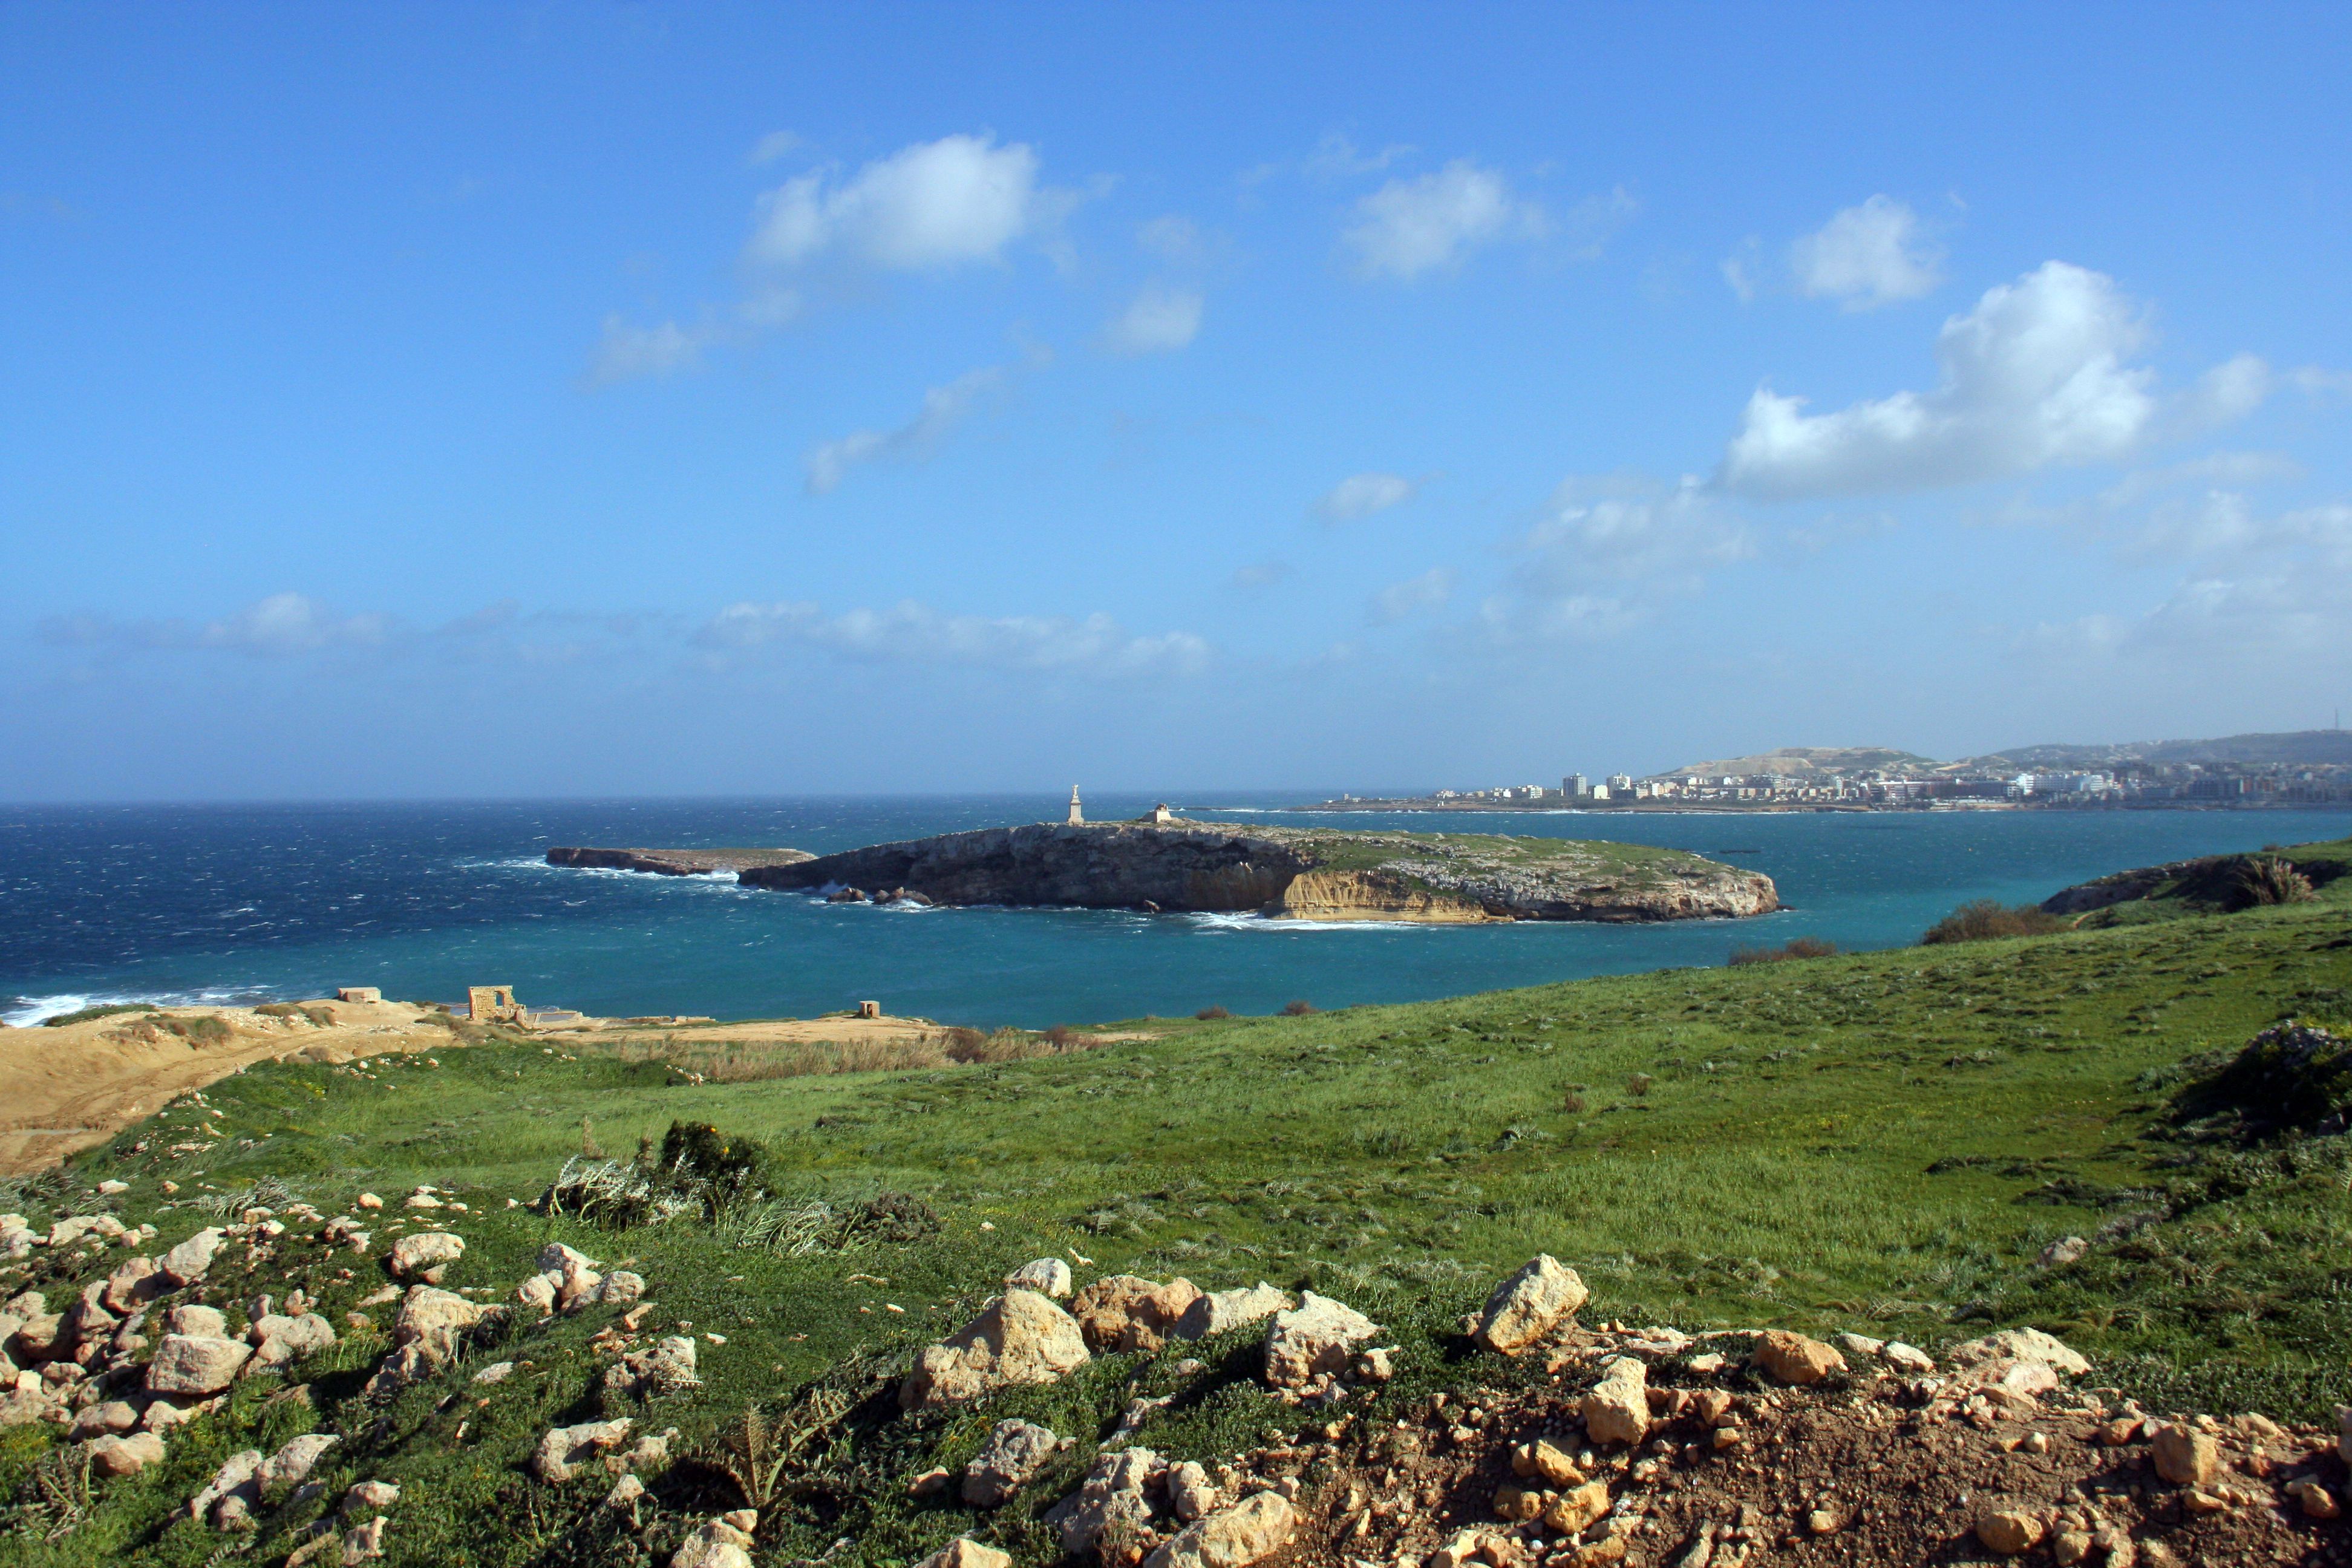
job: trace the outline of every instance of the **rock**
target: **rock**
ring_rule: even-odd
[[[138,1407],[127,1402],[117,1400],[99,1403],[85,1408],[75,1419],[68,1432],[68,1441],[86,1441],[108,1435],[117,1435],[131,1431],[139,1426],[140,1413]]]
[[[506,1381],[514,1372],[516,1364],[513,1361],[503,1361],[485,1365],[473,1374],[470,1381],[478,1384],[493,1385]]]
[[[1755,1363],[1780,1382],[1801,1385],[1812,1384],[1847,1367],[1843,1356],[1832,1347],[1799,1333],[1784,1331],[1770,1331],[1759,1336],[1755,1353]]]
[[[1189,1308],[1203,1294],[1188,1280],[1179,1278],[1164,1285],[1137,1276],[1115,1275],[1099,1279],[1076,1293],[1070,1309],[1089,1349],[1098,1353],[1157,1350],[1164,1343]]]
[[[750,1510],[740,1510],[703,1523],[671,1558],[671,1568],[752,1568],[748,1548],[752,1544],[751,1530],[756,1529],[757,1516]]]
[[[146,1306],[170,1288],[157,1263],[144,1256],[132,1258],[117,1268],[107,1279],[102,1298],[105,1305],[116,1312],[127,1314]]]
[[[1515,1447],[1511,1455],[1511,1466],[1515,1474],[1526,1479],[1540,1479],[1555,1487],[1580,1485],[1586,1478],[1569,1453],[1549,1439],[1538,1439]]]
[[[553,1315],[562,1282],[561,1273],[540,1273],[528,1278],[518,1286],[514,1295],[518,1302],[539,1310],[542,1316]]]
[[[1053,1383],[1091,1359],[1077,1323],[1054,1301],[1035,1291],[1014,1289],[992,1303],[956,1336],[924,1350],[900,1389],[900,1406],[906,1409],[970,1399],[1008,1386]]]
[[[383,1199],[373,1193],[362,1192],[354,1201],[355,1206],[363,1210],[377,1210],[383,1207]]]
[[[151,1400],[141,1413],[140,1429],[162,1434],[184,1423],[215,1404],[216,1400],[190,1401],[184,1404],[172,1396],[159,1396]]]
[[[577,1468],[590,1461],[598,1454],[618,1446],[625,1437],[634,1422],[626,1417],[612,1421],[585,1423],[547,1431],[537,1447],[531,1463],[534,1473],[549,1484],[561,1485],[572,1479]]]
[[[663,1339],[655,1348],[628,1354],[605,1372],[604,1387],[614,1394],[647,1399],[679,1393],[699,1385],[696,1342],[688,1336],[672,1336]]]
[[[308,1479],[320,1459],[341,1439],[333,1433],[314,1433],[295,1437],[280,1448],[256,1471],[256,1479],[263,1488],[296,1486]]]
[[[2050,1538],[2053,1560],[2063,1568],[2073,1568],[2088,1561],[2095,1542],[2093,1535],[2085,1530],[2068,1528],[2059,1530]]]
[[[256,1345],[256,1354],[247,1372],[282,1371],[310,1355],[332,1347],[337,1342],[331,1323],[322,1316],[311,1313],[297,1317],[272,1315],[258,1319],[247,1331],[247,1340]]]
[[[162,1259],[160,1271],[175,1287],[184,1287],[202,1280],[225,1241],[225,1231],[219,1227],[209,1227],[196,1233],[165,1253]]]
[[[1572,1536],[1581,1532],[1608,1513],[1611,1504],[1605,1483],[1594,1479],[1561,1493],[1547,1505],[1539,1517],[1547,1527],[1558,1532]]]
[[[2088,1252],[2090,1244],[2086,1239],[2078,1236],[2069,1236],[2052,1243],[2040,1253],[2039,1262],[2045,1268],[2063,1267],[2076,1262]]]
[[[249,1449],[236,1453],[220,1466],[211,1482],[192,1497],[187,1506],[190,1516],[200,1521],[206,1520],[223,1501],[249,1488],[266,1458],[259,1450]]]
[[[455,1261],[463,1255],[466,1244],[461,1237],[447,1232],[425,1231],[404,1237],[394,1243],[385,1262],[394,1278],[408,1278],[421,1273],[427,1268]]]
[[[984,1509],[1001,1506],[1048,1462],[1059,1445],[1058,1436],[1045,1426],[1013,1418],[997,1423],[978,1455],[966,1467],[961,1490],[964,1501]]]
[[[2305,1479],[2291,1484],[2287,1489],[2289,1495],[2295,1499],[2305,1517],[2316,1521],[2331,1521],[2342,1516],[2343,1507],[2327,1487],[2315,1479]]]
[[[1932,1374],[1937,1369],[1937,1363],[1924,1352],[1904,1342],[1889,1341],[1881,1353],[1888,1364],[1896,1370],[1916,1375]]]
[[[383,1539],[389,1522],[380,1516],[362,1524],[346,1532],[343,1537],[341,1560],[345,1568],[356,1568],[356,1564],[384,1556]]]
[[[1143,1493],[1151,1476],[1161,1467],[1158,1456],[1147,1449],[1131,1448],[1098,1456],[1078,1491],[1045,1513],[1041,1521],[1056,1529],[1065,1552],[1080,1558],[1095,1552],[1108,1533],[1137,1533],[1150,1527],[1150,1510]]]
[[[1256,1286],[1204,1294],[1192,1302],[1173,1329],[1174,1337],[1194,1342],[1224,1331],[1252,1323],[1293,1308],[1292,1298],[1262,1280]]]
[[[1545,1253],[1525,1265],[1495,1290],[1485,1306],[1475,1338],[1485,1348],[1513,1356],[1538,1342],[1568,1321],[1590,1297],[1579,1275]]]
[[[217,1309],[205,1305],[190,1304],[173,1308],[164,1316],[164,1329],[167,1333],[202,1337],[228,1338],[226,1316]]]
[[[1886,1342],[1854,1332],[1842,1332],[1837,1336],[1836,1344],[1842,1352],[1850,1356],[1876,1358],[1883,1354]]]
[[[129,1190],[129,1184],[117,1179],[110,1178],[100,1183],[97,1187],[97,1192],[103,1195],[117,1195]]]
[[[1190,1522],[1201,1519],[1216,1509],[1220,1498],[1204,1467],[1195,1461],[1185,1461],[1173,1466],[1168,1475],[1167,1489],[1171,1509],[1179,1520]]]
[[[562,1274],[566,1268],[573,1265],[592,1270],[600,1268],[599,1261],[565,1244],[551,1241],[543,1246],[537,1257],[536,1265],[540,1271]]]
[[[2150,1454],[2157,1471],[2166,1480],[2180,1486],[2206,1487],[2221,1474],[2220,1447],[2211,1436],[2181,1423],[2167,1423],[2151,1435]]]
[[[642,1276],[631,1271],[616,1270],[604,1277],[596,1300],[603,1304],[625,1306],[640,1300],[646,1292],[646,1283]]]
[[[65,1410],[38,1382],[28,1387],[20,1383],[17,1386],[0,1394],[0,1429],[62,1418]]]
[[[147,1372],[145,1385],[151,1393],[203,1396],[221,1392],[230,1387],[254,1352],[248,1345],[223,1337],[167,1333],[160,1342]]]
[[[1297,1530],[1297,1515],[1290,1503],[1276,1492],[1263,1490],[1233,1506],[1199,1518],[1150,1554],[1145,1568],[1245,1568],[1287,1544]]]
[[[394,1337],[396,1343],[432,1340],[453,1343],[455,1335],[480,1321],[486,1309],[453,1292],[420,1283],[408,1289],[394,1321]]]
[[[1346,1371],[1355,1344],[1377,1335],[1378,1327],[1359,1312],[1336,1300],[1306,1290],[1299,1308],[1273,1315],[1265,1342],[1265,1377],[1273,1387],[1303,1387]]]
[[[2032,1328],[2004,1330],[1950,1348],[1944,1358],[1953,1366],[1969,1367],[2001,1361],[2032,1361],[2042,1363],[2069,1376],[2082,1376],[2092,1370],[2088,1361],[2053,1335]]]
[[[164,1459],[166,1451],[163,1438],[152,1432],[132,1432],[126,1435],[106,1434],[90,1442],[89,1452],[92,1469],[110,1478],[133,1475]]]
[[[1579,1409],[1593,1442],[1631,1445],[1639,1444],[1649,1430],[1649,1407],[1646,1390],[1646,1365],[1635,1357],[1619,1356],[1605,1363],[1601,1379],[1582,1399]]]
[[[380,1511],[391,1508],[402,1494],[399,1486],[374,1479],[369,1479],[355,1484],[347,1490],[341,1504],[341,1511],[348,1516],[371,1510]]]
[[[1973,1528],[1977,1538],[1986,1548],[2000,1555],[2016,1556],[2030,1551],[2042,1540],[2045,1527],[2039,1514],[2022,1507],[1991,1507],[1979,1512]]]
[[[560,1275],[556,1289],[556,1308],[560,1312],[570,1313],[596,1300],[602,1289],[603,1276],[577,1260],[566,1264]]]
[[[15,1358],[28,1364],[37,1364],[52,1359],[62,1351],[63,1317],[59,1314],[40,1313],[25,1318],[7,1343]]]
[[[1071,1295],[1073,1285],[1071,1271],[1067,1263],[1061,1258],[1049,1257],[1033,1260],[1007,1275],[1003,1284],[1006,1289],[1029,1289],[1055,1300],[1067,1299]]]
[[[624,1474],[604,1500],[603,1507],[614,1510],[634,1508],[645,1495],[646,1489],[642,1480],[635,1474]]]
[[[960,1538],[942,1550],[923,1560],[918,1568],[1012,1568],[1013,1559],[1009,1553],[966,1538]]]

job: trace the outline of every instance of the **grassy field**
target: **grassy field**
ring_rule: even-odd
[[[725,1337],[701,1345],[704,1389],[658,1414],[692,1448],[742,1409],[952,1330],[1009,1268],[1047,1252],[1202,1286],[1310,1285],[1405,1326],[1412,1377],[1444,1378],[1445,1325],[1507,1269],[1544,1250],[1577,1267],[1595,1293],[1586,1315],[1682,1325],[1856,1329],[1929,1346],[2015,1321],[2051,1328],[2103,1362],[2103,1376],[2171,1403],[2311,1415],[2352,1392],[2352,1137],[2252,1147],[2183,1139],[2166,1114],[2184,1067],[2284,1018],[2352,1024],[2352,878],[2302,903],[2009,941],[1624,977],[1297,1018],[1123,1021],[1116,1030],[1151,1037],[1002,1064],[713,1084],[587,1045],[506,1040],[344,1068],[274,1064],[218,1083],[206,1096],[222,1129],[208,1153],[166,1157],[202,1114],[188,1101],[2,1203],[35,1215],[87,1211],[86,1187],[109,1175],[131,1184],[107,1205],[175,1241],[270,1177],[332,1212],[363,1188],[393,1200],[421,1182],[454,1191],[468,1249],[452,1281],[508,1292],[548,1238],[646,1274],[661,1315]],[[323,1420],[347,1432],[343,1471],[397,1479],[437,1504],[402,1511],[394,1562],[625,1563],[636,1546],[598,1534],[515,1468],[545,1426],[596,1414],[588,1338],[610,1313],[521,1330],[499,1353],[530,1363],[491,1405],[422,1389],[378,1413],[354,1398],[383,1342],[360,1334],[306,1369],[319,1413],[245,1384],[229,1416],[186,1429],[163,1472],[114,1484],[70,1537],[45,1543],[34,1481],[53,1440],[39,1427],[0,1432],[1,1563],[215,1562],[221,1539],[164,1516],[228,1451]],[[613,1232],[526,1209],[572,1155],[627,1155],[678,1121],[712,1123],[765,1146],[770,1200],[720,1216]],[[1160,1374],[1154,1363],[1115,1365],[992,1405],[987,1414],[1098,1419]],[[383,1281],[373,1266],[311,1248],[256,1265],[252,1289],[305,1281],[334,1319]],[[888,1471],[919,1438],[932,1458],[975,1445],[987,1422],[970,1415],[872,1430],[862,1462]],[[883,1193],[912,1194],[937,1219],[916,1239],[871,1239],[844,1217]],[[953,1521],[867,1519],[851,1562],[901,1562]],[[1226,1442],[1254,1405],[1209,1403],[1154,1446]],[[2042,1268],[2042,1249],[2069,1235],[2093,1243],[2079,1263]],[[814,1552],[843,1521],[813,1515],[802,1533]],[[224,1266],[212,1295],[241,1302],[241,1279]],[[83,1271],[43,1279],[54,1307]]]

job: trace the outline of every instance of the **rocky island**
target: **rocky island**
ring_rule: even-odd
[[[549,864],[562,867],[619,869],[675,876],[704,875],[718,872],[740,872],[749,868],[797,863],[814,858],[810,852],[793,848],[662,849],[559,847],[549,849],[545,858]]]
[[[911,897],[940,904],[1049,905],[1175,911],[1256,911],[1275,918],[1455,922],[1519,920],[1636,921],[1757,915],[1780,907],[1769,877],[1677,851],[1632,844],[1481,835],[1382,833],[1221,824],[1173,819],[1100,824],[1042,824],[969,831],[865,847],[792,863],[744,867],[738,879],[746,885],[847,897]]]

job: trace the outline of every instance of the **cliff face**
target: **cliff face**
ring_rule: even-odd
[[[1177,821],[1171,824],[1038,825],[974,831],[872,847],[793,864],[746,868],[739,876],[746,885],[808,890],[845,887],[917,891],[935,902],[1239,911],[1314,920],[1383,919],[1448,922],[1518,919],[1632,921],[1752,915],[1779,908],[1772,881],[1759,873],[1647,847],[1457,835],[1370,834]]]
[[[622,869],[680,876],[722,871],[740,871],[752,867],[789,864],[813,859],[811,853],[793,848],[667,849],[559,847],[551,848],[544,858],[552,866]]]

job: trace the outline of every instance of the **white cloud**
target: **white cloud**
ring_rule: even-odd
[[[1452,598],[1457,574],[1451,569],[1440,565],[1411,579],[1389,586],[1372,596],[1371,615],[1376,623],[1388,624],[1404,619],[1419,611],[1443,605]]]
[[[664,376],[684,370],[699,369],[704,351],[725,335],[710,326],[687,327],[672,321],[647,328],[631,326],[615,313],[605,318],[601,340],[585,378],[588,384],[596,387],[642,376]]]
[[[889,430],[862,429],[814,448],[806,458],[805,489],[812,495],[826,494],[837,487],[852,468],[875,461],[919,461],[929,456],[940,440],[965,419],[981,401],[1003,388],[1005,378],[1003,367],[983,367],[925,392],[920,409],[910,422]]]
[[[1150,284],[1144,287],[1129,307],[1105,328],[1105,343],[1113,352],[1129,356],[1182,349],[1193,340],[1201,325],[1205,300],[1200,291]]]
[[[1744,238],[1732,253],[1717,265],[1727,284],[1743,304],[1751,302],[1758,291],[1757,275],[1761,257],[1761,241],[1756,237],[1750,236]]]
[[[2333,395],[2352,395],[2352,372],[2330,371],[2319,366],[2305,366],[2289,373],[2288,379],[2296,389],[2312,397],[2318,398]]]
[[[1709,571],[1748,559],[1756,552],[1747,528],[1717,494],[1694,478],[1669,487],[1630,474],[1599,480],[1571,479],[1558,488],[1544,518],[1514,545],[1521,558],[1506,593],[1488,599],[1481,610],[1489,633],[1503,642],[1548,637],[1593,638],[1617,635],[1649,618],[1669,601],[1700,592]]]
[[[1359,270],[1367,277],[1387,277],[1409,280],[1431,270],[1455,268],[1475,250],[1510,236],[1542,232],[1543,219],[1539,206],[1518,199],[1501,173],[1478,167],[1466,160],[1455,160],[1438,172],[1411,179],[1392,179],[1357,203],[1358,222],[1343,233],[1343,243],[1355,253]]]
[[[747,163],[756,165],[775,161],[806,145],[803,138],[791,131],[775,131],[768,133],[760,138],[747,157]]]
[[[999,259],[1007,246],[1054,221],[1067,204],[1059,195],[1039,189],[1037,154],[1024,143],[997,147],[991,137],[956,134],[907,148],[863,166],[854,177],[836,184],[824,171],[800,176],[761,197],[747,258],[769,266],[801,266],[833,256],[891,270],[928,270]]]
[[[1601,257],[1607,242],[1632,222],[1640,211],[1640,202],[1620,185],[1604,195],[1587,196],[1571,206],[1559,224],[1570,257],[1588,261]],[[1544,226],[1540,213],[1530,207],[1538,232]]]
[[[389,618],[377,613],[341,616],[306,595],[289,591],[263,598],[228,616],[197,625],[176,619],[116,620],[101,616],[58,616],[41,623],[39,633],[44,641],[68,647],[112,647],[139,649],[217,649],[266,658],[284,658],[337,647],[374,646],[387,642],[394,630]]]
[[[1309,177],[1320,180],[1335,180],[1381,172],[1416,149],[1407,144],[1391,144],[1376,153],[1361,153],[1349,138],[1333,131],[1323,135],[1315,150],[1301,162],[1301,172]]]
[[[1345,479],[1315,503],[1314,512],[1328,523],[1357,521],[1411,500],[1418,492],[1423,481],[1384,472],[1361,472]]]
[[[1265,560],[1243,565],[1231,574],[1230,584],[1237,590],[1247,593],[1262,591],[1287,579],[1294,574],[1294,570],[1286,562],[1270,558]]]
[[[1837,299],[1849,310],[1867,310],[1927,294],[1941,283],[1942,249],[1921,234],[1916,214],[1906,205],[1876,194],[1863,204],[1839,212],[1820,230],[1792,243],[1790,260],[1800,291],[1810,297]]]
[[[1144,251],[1175,267],[1199,267],[1210,259],[1211,242],[1190,218],[1171,213],[1150,220],[1139,227],[1136,242]]]
[[[1078,619],[1066,616],[986,616],[946,614],[910,599],[883,612],[861,608],[829,617],[811,603],[737,604],[721,610],[697,635],[697,642],[716,649],[740,651],[778,643],[813,646],[861,661],[928,663],[1108,679],[1193,674],[1207,665],[1212,650],[1204,639],[1187,632],[1137,637],[1102,613]]]
[[[1970,313],[1948,319],[1937,336],[1940,381],[1931,393],[1901,392],[1827,415],[1806,415],[1804,399],[1760,388],[1752,395],[1723,461],[1720,482],[1731,491],[1773,500],[1951,487],[2061,467],[2121,459],[2161,434],[2167,411],[2154,389],[2155,372],[2128,363],[2147,336],[2136,306],[2103,274],[2053,260],[2011,284],[1990,289]],[[2267,381],[2236,360],[2172,411],[2174,426],[2242,414]]]

